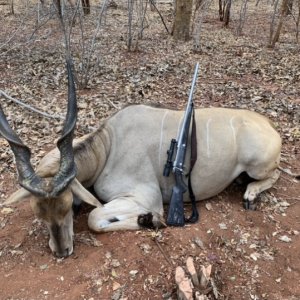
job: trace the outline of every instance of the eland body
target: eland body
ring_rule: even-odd
[[[77,173],[60,193],[43,195],[37,194],[25,186],[13,194],[5,203],[12,203],[32,196],[31,203],[34,213],[46,222],[50,233],[49,246],[57,256],[69,256],[73,250],[73,228],[72,205],[74,197],[97,207],[89,213],[88,224],[91,230],[98,232],[104,232],[118,230],[133,230],[148,226],[159,226],[163,223],[163,203],[168,203],[174,183],[174,176],[164,177],[163,172],[170,140],[177,136],[184,112],[141,105],[132,105],[121,110],[104,122],[98,130],[73,142],[73,152]],[[252,111],[220,108],[208,108],[195,111],[197,134],[198,157],[191,176],[194,192],[197,200],[210,198],[223,190],[244,171],[255,180],[248,185],[243,199],[253,202],[259,193],[271,187],[276,182],[280,173],[277,168],[280,160],[281,140],[272,123],[266,118]],[[38,177],[52,182],[61,167],[61,151],[53,149],[41,161],[36,172]],[[106,204],[102,205],[88,190],[89,187],[93,187],[98,198]],[[186,158],[185,169],[189,171],[189,159]]]

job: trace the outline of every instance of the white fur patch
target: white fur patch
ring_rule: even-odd
[[[164,125],[165,119],[168,113],[168,111],[166,111],[163,116],[161,124],[161,131],[160,138],[159,153],[159,158],[158,156],[159,162],[159,166],[161,166],[161,159],[162,145],[164,138],[163,134],[164,132]]]
[[[97,223],[97,227],[100,228],[104,228],[110,225],[112,223],[107,220],[99,220]]]
[[[207,120],[206,127],[206,138],[207,152],[207,156],[209,159],[210,155],[210,146],[209,137],[210,139],[209,132],[209,125],[211,121],[211,118]]]

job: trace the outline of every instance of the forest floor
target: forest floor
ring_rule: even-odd
[[[115,0],[119,7],[108,9],[105,24],[101,26],[92,60],[95,67],[87,88],[78,90],[79,117],[76,135],[80,136],[99,126],[102,122],[125,104],[132,103],[159,104],[173,108],[185,108],[195,62],[200,62],[200,73],[194,98],[196,107],[222,107],[245,108],[262,113],[273,121],[283,140],[281,167],[285,169],[275,186],[261,195],[261,201],[256,211],[245,211],[242,206],[243,188],[234,183],[214,198],[199,202],[200,222],[180,228],[164,228],[155,233],[151,230],[94,234],[87,229],[87,217],[91,207],[86,206],[74,220],[75,243],[74,254],[65,260],[53,257],[48,246],[48,234],[45,225],[34,217],[28,200],[10,207],[0,206],[0,299],[10,300],[69,299],[124,299],[176,299],[175,267],[184,266],[188,257],[193,257],[196,268],[211,265],[215,290],[207,294],[208,299],[238,299],[300,300],[300,183],[295,177],[285,172],[300,174],[300,62],[299,47],[296,43],[292,17],[287,19],[279,42],[274,50],[267,48],[270,8],[261,3],[258,9],[251,3],[242,36],[237,36],[238,8],[234,8],[229,28],[224,28],[218,19],[216,7],[209,7],[202,17],[199,46],[195,51],[195,42],[175,42],[166,32],[157,13],[148,11],[147,16],[148,27],[143,31],[143,39],[139,40],[136,51],[128,52],[126,45],[126,7]],[[37,30],[33,10],[26,17],[21,4],[15,8],[17,14],[9,15],[7,7],[2,7],[0,42],[0,89],[11,96],[52,115],[64,115],[67,89],[59,24],[55,18],[49,20]],[[43,155],[52,148],[61,131],[61,120],[42,117],[1,96],[1,105],[11,123],[22,139],[32,150],[32,162],[35,166]],[[16,171],[12,154],[6,142],[0,138],[0,204],[18,188]],[[78,22],[73,27],[75,68],[79,69],[80,38]],[[172,14],[171,6],[165,1],[157,5],[170,29]],[[87,39],[95,26],[95,11],[85,18]]]

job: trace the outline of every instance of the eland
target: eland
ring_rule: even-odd
[[[103,122],[98,130],[73,141],[73,133],[76,121],[76,95],[70,61],[67,61],[68,81],[68,111],[61,138],[58,141],[58,147],[51,151],[43,158],[35,171],[30,163],[30,150],[11,129],[0,106],[0,133],[9,142],[15,157],[21,188],[8,198],[4,204],[10,204],[30,198],[34,214],[46,223],[50,236],[49,245],[54,255],[61,257],[69,256],[73,251],[73,219],[72,204],[83,201],[96,207],[90,212],[88,219],[88,227],[95,232],[104,232],[120,230],[135,230],[145,227],[159,227],[164,224],[164,213],[163,204],[169,202],[174,182],[173,176],[163,177],[163,171],[170,140],[177,135],[184,112],[162,108],[158,108],[142,105],[131,105],[121,110]],[[243,198],[252,204],[261,192],[272,187],[280,175],[278,168],[280,160],[281,139],[270,120],[260,114],[247,110],[218,108],[195,109],[198,158],[191,174],[191,179],[196,199],[201,200],[215,196],[222,191],[242,173],[246,172],[254,181],[248,184]],[[88,191],[92,186],[97,198]],[[185,165],[187,171],[190,163],[187,157]],[[105,204],[99,203],[98,198]]]

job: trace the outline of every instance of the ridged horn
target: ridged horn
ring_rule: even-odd
[[[30,162],[31,153],[29,148],[25,145],[23,143],[16,133],[12,129],[9,124],[0,104],[0,132],[3,137],[7,140],[14,154],[19,177],[19,182],[22,187],[36,195],[41,196],[45,196],[45,193],[42,188],[42,179],[38,176],[36,174]]]
[[[61,156],[59,170],[52,180],[41,178],[35,172],[30,162],[31,153],[29,148],[25,145],[23,143],[16,133],[12,130],[0,104],[0,133],[8,142],[14,154],[16,160],[16,164],[19,176],[19,182],[21,186],[36,196],[47,198],[52,197],[56,197],[65,190],[76,175],[76,169],[72,144],[73,140],[73,135],[76,124],[77,114],[76,92],[72,68],[72,64],[70,59],[67,59],[68,87],[68,106],[66,118],[64,124],[61,138],[59,139],[57,143]]]
[[[61,138],[57,141],[57,146],[60,151],[61,156],[60,163],[60,167],[58,173],[54,176],[53,181],[53,188],[52,195],[56,196],[67,188],[67,187],[76,175],[76,168],[74,160],[73,146],[72,146],[74,131],[76,125],[77,115],[77,107],[76,92],[73,73],[72,70],[72,64],[70,59],[67,59],[68,86],[68,106],[66,120],[65,120]]]

